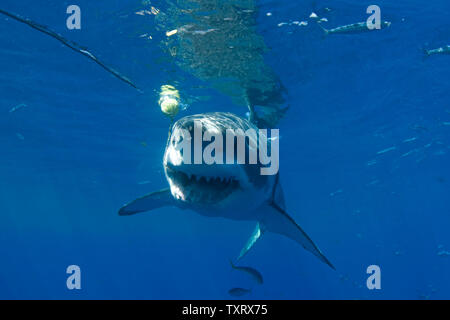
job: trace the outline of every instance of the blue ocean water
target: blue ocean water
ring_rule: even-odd
[[[134,14],[143,8],[141,1],[19,1],[3,0],[0,8],[30,18],[89,48],[107,63],[140,85],[142,94],[111,76],[92,62],[27,26],[0,15],[0,299],[229,299],[228,290],[245,282],[238,272],[231,270],[228,259],[236,256],[254,228],[254,223],[207,218],[171,207],[130,217],[118,217],[117,210],[127,201],[166,186],[162,164],[169,123],[157,104],[159,86],[175,80],[182,95],[190,97],[189,107],[178,116],[210,111],[229,111],[244,116],[247,109],[233,104],[229,97],[205,86],[203,82],[175,66],[158,45],[165,35],[156,29],[153,17]],[[267,44],[266,60],[286,87],[290,109],[280,124],[280,171],[288,211],[309,234],[337,268],[333,271],[293,241],[268,233],[241,263],[258,269],[264,276],[264,285],[255,285],[247,299],[450,299],[450,237],[447,230],[450,224],[450,56],[424,57],[423,50],[450,45],[450,4],[445,0],[427,1],[270,1],[258,1],[257,31]],[[311,12],[328,7],[326,28],[367,20],[366,8],[373,3],[380,6],[383,20],[393,21],[390,28],[376,32],[325,37],[315,22],[308,19]],[[66,7],[76,3],[82,10],[82,30],[66,29]],[[78,264],[82,273],[82,290],[66,289],[66,267]],[[381,290],[369,290],[366,284],[370,264],[381,268]],[[168,4],[155,0],[152,5],[164,11]],[[308,21],[308,26],[299,26],[292,21]],[[153,40],[140,38],[140,34],[152,34]]]

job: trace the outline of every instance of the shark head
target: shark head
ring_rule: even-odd
[[[250,164],[245,161],[238,161],[239,148],[238,135],[233,138],[233,145],[227,143],[227,133],[257,133],[252,135],[241,136],[245,152],[244,156],[249,154],[250,150],[256,151],[258,145],[257,140],[260,134],[257,127],[248,121],[230,113],[206,113],[184,117],[173,124],[164,155],[163,163],[166,176],[172,196],[180,202],[191,206],[207,208],[228,208],[238,204],[242,205],[242,201],[249,196],[264,190],[271,178],[260,174],[260,163]],[[210,152],[213,145],[215,146],[214,151]],[[208,161],[208,155],[213,158]]]
[[[188,116],[179,120],[172,126],[164,154],[163,163],[166,177],[170,188],[150,193],[123,206],[119,211],[119,215],[127,216],[168,206],[173,206],[183,209],[190,209],[204,216],[228,218],[234,220],[258,221],[255,230],[239,255],[238,260],[242,258],[265,232],[271,232],[283,235],[297,242],[324,262],[334,268],[309,237],[286,211],[283,192],[279,181],[278,160],[276,160],[276,174],[267,174],[267,160],[260,148],[270,149],[271,157],[278,152],[278,137],[269,140],[263,130],[259,130],[254,124],[233,114],[216,112]],[[258,161],[251,161],[256,149]],[[230,131],[234,134],[232,139],[228,139]],[[263,141],[267,142],[265,147]]]

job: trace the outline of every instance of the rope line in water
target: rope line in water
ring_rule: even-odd
[[[9,12],[0,9],[0,13],[19,22],[26,24],[32,28],[50,36],[62,43],[64,45],[88,58],[96,63],[108,72],[117,78],[124,82],[128,84],[139,91],[142,92],[131,80],[121,74],[117,71],[106,65],[102,62],[94,55],[85,48],[76,43],[65,38],[59,34],[49,29],[45,26],[39,24],[31,20]]]

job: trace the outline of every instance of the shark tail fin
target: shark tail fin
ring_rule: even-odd
[[[297,242],[303,246],[303,248],[310,252],[333,269],[336,270],[332,264],[324,255],[311,239],[294,220],[294,219],[287,214],[286,211],[275,203],[268,204],[267,213],[262,218],[261,223],[267,231],[283,235]]]
[[[175,205],[174,200],[171,194],[170,189],[164,189],[159,191],[151,193],[147,195],[137,199],[127,204],[120,209],[118,213],[121,216],[127,216],[136,214],[141,212],[150,211],[162,207],[166,206]]]

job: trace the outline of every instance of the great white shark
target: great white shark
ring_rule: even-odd
[[[208,217],[221,217],[234,220],[249,221],[256,221],[256,228],[240,253],[238,260],[244,256],[262,236],[266,232],[271,232],[283,235],[297,242],[333,269],[335,268],[314,243],[311,239],[286,211],[283,192],[280,182],[279,173],[272,175],[261,175],[261,164],[239,164],[235,162],[231,164],[185,164],[182,160],[182,155],[179,147],[181,130],[193,131],[195,122],[200,122],[204,130],[210,130],[225,135],[227,129],[245,131],[252,129],[259,132],[257,126],[252,122],[230,113],[213,112],[187,116],[175,122],[171,128],[163,159],[164,169],[169,188],[154,192],[137,199],[119,209],[119,215],[127,216],[168,206],[191,210]],[[267,138],[258,133],[260,139]]]

